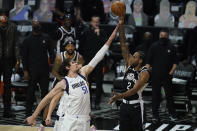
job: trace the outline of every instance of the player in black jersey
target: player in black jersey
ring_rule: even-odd
[[[122,51],[122,55],[124,59],[126,62],[126,68],[127,68],[126,72],[124,76],[123,83],[124,93],[119,94],[114,92],[114,96],[110,98],[109,104],[110,102],[110,104],[119,99],[123,99],[123,102],[120,107],[120,131],[141,131],[143,130],[144,116],[142,94],[143,89],[147,86],[149,78],[149,73],[148,69],[144,66],[143,67],[144,53],[140,51],[136,52],[132,55],[130,54],[125,42],[124,22],[124,18],[123,16],[119,18],[120,28],[120,42]]]

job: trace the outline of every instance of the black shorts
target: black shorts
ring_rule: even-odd
[[[122,103],[120,107],[120,131],[143,131],[143,126],[142,119],[141,110],[140,103],[134,104],[128,104]]]

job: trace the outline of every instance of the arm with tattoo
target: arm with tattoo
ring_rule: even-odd
[[[120,17],[119,24],[120,22],[120,28],[119,32],[120,42],[122,53],[122,55],[127,65],[129,65],[129,60],[130,54],[128,48],[126,44],[126,40],[124,27],[123,23],[124,25],[124,17],[122,17],[124,16]]]

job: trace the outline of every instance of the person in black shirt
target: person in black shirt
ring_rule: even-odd
[[[3,75],[4,91],[3,98],[3,102],[4,108],[3,117],[7,118],[14,117],[16,116],[11,112],[11,80],[12,70],[15,64],[15,71],[16,73],[18,69],[20,64],[19,47],[18,35],[17,26],[13,23],[7,20],[9,19],[4,11],[0,14],[0,75]]]
[[[96,15],[100,17],[100,21],[101,23],[105,22],[105,15],[104,11],[103,0],[80,0],[80,11],[82,19],[86,22],[90,22],[92,18],[92,17]]]
[[[193,56],[196,63],[197,65],[197,43],[196,45],[197,38],[195,34],[197,33],[197,26],[195,27],[191,30],[191,34],[189,35],[188,46],[188,52],[187,50],[188,54],[188,59],[189,61],[187,62],[192,62],[192,58]]]
[[[150,48],[152,43],[152,39],[153,37],[151,32],[145,32],[144,35],[143,39],[143,43],[137,46],[135,50],[136,51],[143,51],[145,54],[145,61],[146,61],[149,48]]]
[[[77,0],[56,0],[56,4],[55,13],[60,16],[64,16],[64,15],[69,13],[70,14],[74,15],[75,11],[75,8],[79,7],[79,1]]]
[[[160,37],[159,41],[153,44],[150,48],[148,55],[147,62],[146,66],[149,68],[152,67],[152,99],[153,123],[159,122],[159,113],[158,111],[161,99],[161,86],[163,85],[165,92],[167,101],[167,105],[170,116],[169,118],[172,120],[175,120],[175,114],[173,97],[172,90],[172,76],[176,68],[177,64],[176,50],[174,46],[172,45],[171,44],[169,39],[168,38],[168,31],[166,30],[161,30],[160,33],[159,37]]]
[[[148,85],[149,76],[149,71],[143,64],[144,57],[144,53],[140,51],[136,52],[132,55],[130,54],[127,46],[125,40],[126,40],[125,35],[123,23],[124,21],[124,17],[122,16],[119,21],[120,25],[120,42],[122,51],[122,55],[126,63],[126,68],[127,68],[123,81],[123,87],[124,93],[119,94],[114,92],[114,96],[110,98],[109,104],[110,102],[110,104],[119,99],[123,99],[123,102],[120,107],[120,131],[142,131],[144,127],[143,125],[144,123],[144,112],[142,96],[142,92],[144,88]]]
[[[49,80],[49,70],[48,55],[49,53],[51,57],[52,55],[51,50],[50,40],[48,36],[44,34],[41,33],[41,26],[39,22],[37,21],[33,21],[32,25],[33,31],[31,35],[27,38],[24,41],[22,46],[23,66],[24,74],[24,78],[29,80],[29,86],[27,90],[26,105],[26,114],[27,116],[31,115],[32,111],[33,104],[34,100],[34,93],[37,86],[37,84],[38,82],[41,90],[41,95],[42,99],[48,92]]]
[[[85,61],[85,64],[89,63],[89,62],[94,56],[97,52],[104,44],[106,40],[106,36],[104,30],[100,29],[99,24],[100,26],[100,20],[99,16],[93,16],[90,23],[90,28],[83,32],[85,33],[81,35],[81,38],[79,44],[79,52],[83,57]],[[103,74],[102,70],[104,65],[104,60],[102,60],[95,68],[88,78],[89,85],[91,88],[91,84],[94,80],[95,77],[96,89],[96,93],[95,108],[97,109],[101,108],[99,106],[101,98],[102,90],[103,78]]]
[[[61,52],[65,51],[65,46],[68,41],[72,41],[76,42],[76,32],[74,27],[72,27],[72,23],[71,16],[70,14],[66,14],[65,16],[64,14],[63,22],[63,26],[60,26],[57,30],[53,36],[53,38],[56,42],[57,40],[57,53],[59,54]]]

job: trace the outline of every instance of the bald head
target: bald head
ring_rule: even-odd
[[[144,40],[152,39],[152,33],[150,32],[145,32],[144,35]]]

